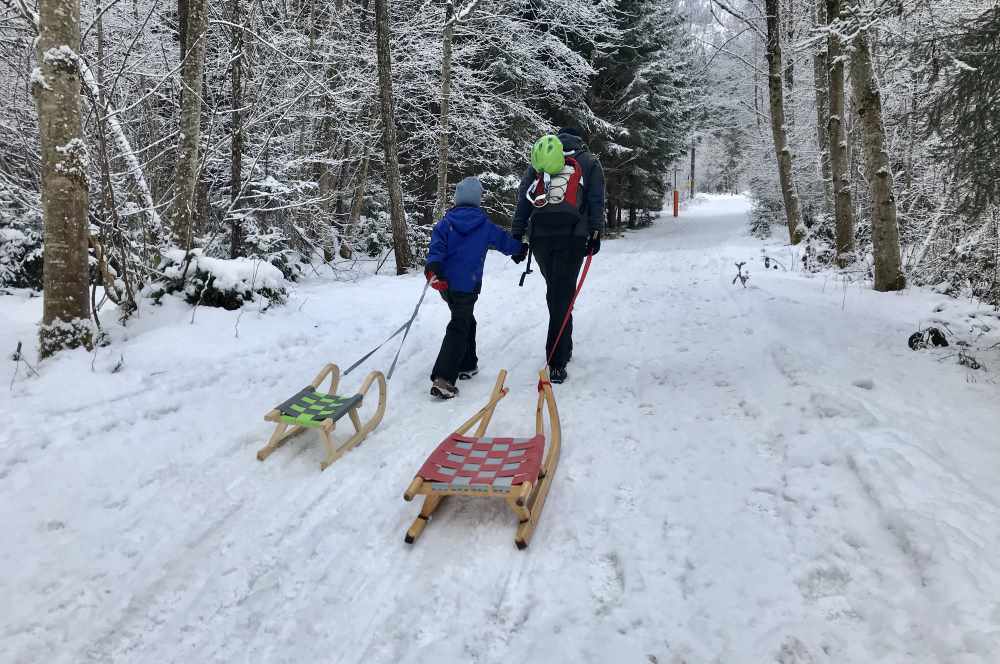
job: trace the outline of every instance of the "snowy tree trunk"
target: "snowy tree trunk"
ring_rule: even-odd
[[[845,130],[845,95],[844,56],[840,40],[835,31],[831,30],[828,36],[827,53],[829,69],[829,97],[830,115],[827,127],[831,156],[835,219],[836,264],[843,267],[855,261],[855,222],[849,172],[848,142]],[[841,0],[826,0],[827,23],[833,23],[841,14]]]
[[[767,16],[767,39],[768,83],[772,133],[786,215],[786,219],[791,243],[796,244],[801,241],[800,224],[800,205],[793,178],[791,149],[788,144],[786,131],[783,92],[782,67],[780,0],[766,0],[765,5]]]
[[[695,185],[696,163],[696,148],[693,141],[690,150],[690,177],[689,186],[690,190],[689,194],[692,199],[695,197]]]
[[[367,188],[370,157],[366,155],[363,159],[360,167],[348,222],[344,231],[344,236],[349,237],[353,234],[353,230],[360,219],[364,198],[364,194]],[[342,258],[349,259],[353,256],[353,251],[349,244],[342,239],[339,253]]]
[[[390,213],[397,274],[405,274],[414,262],[408,242],[398,158],[398,141],[395,123],[391,68],[389,11],[386,0],[374,0],[376,28],[376,43],[380,97],[381,120],[383,125],[383,144],[385,155],[385,168],[390,200]]]
[[[173,184],[173,208],[171,218],[171,231],[175,240],[186,247],[189,243],[191,235],[197,196],[200,161],[199,152],[201,120],[203,70],[207,39],[205,33],[207,25],[207,11],[206,0],[187,0],[187,50],[181,68],[180,131],[177,160]]]
[[[440,117],[440,125],[438,139],[438,169],[436,202],[434,210],[434,219],[440,219],[443,215],[447,206],[447,181],[449,161],[449,141],[450,137],[449,112],[451,89],[451,77],[452,45],[454,29],[454,0],[445,0],[445,25],[443,33],[442,46]]]
[[[237,27],[233,27],[231,47],[231,87],[232,105],[231,120],[232,124],[231,147],[230,186],[231,196],[230,211],[232,218],[230,256],[234,259],[241,254],[242,232],[242,222],[236,210],[242,185],[242,161],[243,139],[242,107],[243,103],[242,86],[243,50],[243,31]],[[231,22],[236,26],[240,26],[240,0],[232,0]]]
[[[47,357],[62,349],[90,345],[92,341],[88,292],[88,154],[81,134],[80,101],[81,81],[76,50],[80,45],[79,0],[39,0],[39,35],[36,43],[38,67],[32,74],[32,90],[36,103],[40,134],[42,204],[44,224],[43,318],[40,333],[41,357]]]
[[[852,89],[858,115],[861,123],[866,173],[871,194],[872,235],[874,259],[874,289],[880,291],[895,291],[905,288],[905,278],[902,271],[896,207],[891,168],[885,144],[885,133],[883,123],[881,97],[872,66],[867,30],[862,30],[854,40],[850,63]]]
[[[819,42],[813,54],[814,86],[815,90],[817,143],[819,148],[818,165],[823,184],[824,196],[824,213],[831,216],[834,211],[834,197],[830,158],[830,145],[828,127],[830,112],[830,102],[829,69],[826,43]],[[815,21],[817,26],[826,26],[826,0],[816,0],[815,11]]]

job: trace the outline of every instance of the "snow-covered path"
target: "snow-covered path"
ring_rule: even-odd
[[[819,663],[996,662],[1000,648],[1000,390],[990,379],[906,347],[905,338],[946,299],[925,293],[877,294],[819,277],[759,269],[760,243],[744,236],[746,201],[738,197],[712,199],[623,241],[606,242],[580,299],[571,381],[556,388],[564,426],[564,452],[542,520],[528,551],[513,548],[515,519],[499,501],[451,499],[413,547],[401,540],[418,507],[400,496],[424,458],[447,432],[479,408],[501,366],[510,369],[511,394],[498,409],[491,432],[530,431],[544,328],[543,283],[537,274],[518,290],[517,267],[494,255],[479,308],[481,373],[450,403],[426,397],[427,377],[447,316],[436,298],[424,306],[390,389],[390,415],[366,443],[320,474],[321,445],[313,436],[296,439],[261,465],[253,456],[270,432],[261,415],[303,385],[326,360],[348,364],[399,322],[419,294],[420,278],[367,277],[357,284],[317,281],[302,285],[286,307],[240,318],[232,312],[188,309],[173,303],[121,331],[111,351],[62,357],[0,398],[0,415],[12,424],[0,432],[0,662],[500,662]],[[3,298],[2,348],[32,336],[38,302]],[[731,285],[737,260],[751,260],[750,289]],[[385,366],[392,351],[382,351],[373,365]]]

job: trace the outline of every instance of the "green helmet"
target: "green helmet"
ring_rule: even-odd
[[[536,172],[543,172],[552,175],[560,174],[565,165],[565,161],[562,144],[558,137],[550,134],[542,137],[535,142],[531,151],[531,163]]]

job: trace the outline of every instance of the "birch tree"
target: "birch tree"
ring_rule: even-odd
[[[40,0],[38,7],[37,67],[32,75],[32,89],[38,113],[41,156],[41,187],[44,228],[43,318],[40,333],[41,357],[47,357],[62,349],[90,345],[92,341],[88,292],[88,157],[81,130],[80,95],[81,82],[77,50],[80,41],[79,0]]]
[[[855,220],[848,165],[848,144],[845,129],[845,58],[837,25],[828,31],[827,45],[829,72],[829,100],[830,110],[828,126],[828,141],[831,153],[831,170],[834,194],[836,261],[839,266],[844,267],[854,261],[855,243]],[[832,24],[840,19],[842,11],[841,0],[826,0],[827,20]]]
[[[880,92],[872,65],[867,29],[862,29],[853,40],[850,62],[853,97],[862,127],[863,148],[866,173],[871,196],[871,216],[874,263],[874,288],[878,291],[895,291],[905,288],[905,278],[902,271],[896,207],[891,166],[888,158]]]
[[[231,141],[230,152],[231,159],[230,170],[231,224],[230,257],[235,258],[241,254],[242,226],[239,214],[236,210],[241,191],[243,178],[242,171],[243,136],[243,83],[242,79],[244,56],[243,31],[240,18],[240,0],[232,0],[231,9],[231,18],[233,25],[231,43],[231,75],[230,79],[232,106],[231,115]]]
[[[830,115],[830,86],[828,48],[826,40],[820,40],[813,49],[813,64],[817,141],[819,149],[818,160],[818,170],[823,182],[824,200],[824,212],[831,215],[834,211],[834,198],[832,177],[829,133],[828,126]],[[816,27],[821,28],[827,24],[825,0],[816,0],[814,14]]]
[[[201,120],[204,64],[207,39],[207,11],[206,0],[185,0],[187,18],[185,43],[187,47],[181,67],[180,132],[177,159],[173,181],[173,203],[171,223],[171,231],[176,242],[185,247],[190,245],[197,195],[200,163]]]
[[[454,32],[454,0],[445,0],[445,22],[442,38],[442,57],[441,74],[440,123],[438,139],[438,158],[437,191],[434,213],[434,218],[439,219],[443,216],[447,203],[448,168],[450,131],[449,124],[449,110],[451,90],[451,77],[452,43]]]
[[[399,145],[395,120],[392,80],[392,73],[389,13],[386,0],[374,0],[376,29],[376,42],[381,121],[383,126],[383,146],[385,157],[385,168],[390,201],[390,215],[397,274],[405,274],[413,264],[413,257],[410,249],[404,207],[399,165]]]
[[[768,84],[772,135],[790,242],[796,244],[801,241],[800,225],[801,221],[800,205],[792,171],[792,150],[788,142],[783,95],[780,0],[765,0],[767,40]]]

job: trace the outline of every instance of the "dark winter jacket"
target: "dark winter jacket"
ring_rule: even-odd
[[[580,137],[567,133],[558,134],[567,155],[573,156],[579,163],[583,171],[583,197],[582,218],[576,223],[559,223],[560,220],[544,219],[544,208],[535,208],[526,197],[529,187],[537,180],[537,173],[533,168],[529,167],[522,179],[517,196],[516,208],[512,224],[512,233],[514,237],[536,236],[569,235],[584,237],[603,230],[605,221],[605,184],[603,168],[597,158],[592,155]],[[536,214],[542,223],[534,223]]]
[[[481,286],[485,258],[488,249],[493,248],[509,256],[521,250],[521,242],[512,238],[503,230],[491,222],[481,207],[460,206],[450,209],[434,228],[427,258],[427,267],[436,271],[438,276],[448,282],[450,290],[458,292],[479,293]]]

